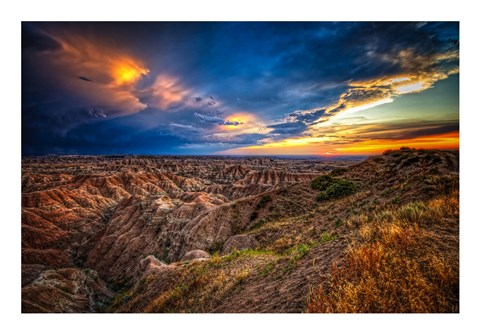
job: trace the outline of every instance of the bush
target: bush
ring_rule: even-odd
[[[348,180],[342,179],[338,179],[335,183],[331,184],[326,190],[326,194],[331,198],[340,198],[351,194],[355,191],[355,187],[354,183]]]
[[[327,196],[325,191],[323,191],[319,193],[316,198],[317,201],[324,201],[329,199],[328,196]]]
[[[312,189],[321,191],[326,190],[327,187],[332,183],[333,179],[331,176],[327,175],[321,175],[313,180],[311,183],[311,187]]]
[[[342,179],[333,179],[333,181],[327,186],[325,190],[320,193],[317,197],[317,201],[321,201],[325,200],[342,198],[351,194],[355,193],[355,187],[354,183],[348,180]]]
[[[334,238],[331,234],[327,232],[323,232],[321,235],[321,242],[323,243],[333,240]]]
[[[339,167],[334,168],[330,173],[330,176],[339,176],[343,174],[347,171],[347,168]]]
[[[259,220],[252,225],[250,229],[251,230],[258,228],[265,224],[267,222],[263,219],[261,219]]]
[[[420,157],[418,156],[410,156],[402,161],[402,162],[399,166],[399,168],[407,167],[412,165],[420,161]]]
[[[256,206],[256,208],[257,210],[265,207],[267,203],[271,201],[271,196],[267,194],[262,196]]]

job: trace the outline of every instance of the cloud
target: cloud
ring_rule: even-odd
[[[315,146],[338,128],[337,119],[345,120],[345,115],[393,101],[401,95],[421,93],[458,71],[458,24],[454,22],[400,23],[356,22],[260,22],[144,23],[22,23],[22,131],[25,135],[24,145],[35,148],[45,144],[36,144],[48,136],[52,141],[47,145],[81,145],[67,140],[81,127],[83,135],[91,132],[91,138],[98,139],[95,145],[103,145],[102,139],[93,133],[108,125],[112,127],[111,135],[122,140],[150,131],[149,135],[137,136],[137,140],[163,140],[159,133],[168,134],[170,145],[188,145],[212,140],[226,145],[243,145],[280,142],[288,139],[295,145],[303,142]],[[338,141],[359,140],[348,135]],[[256,142],[239,138],[251,138],[258,134]],[[107,151],[116,145],[104,144]],[[397,133],[391,132],[389,136],[400,135],[400,128]],[[89,140],[87,135],[80,140]]]
[[[325,154],[334,152],[338,154],[367,154],[380,153],[388,149],[397,149],[402,146],[433,148],[458,148],[458,123],[454,122],[450,123],[421,122],[411,123],[400,122],[396,124],[365,124],[353,127],[349,126],[342,126],[327,129],[330,133],[317,137],[309,136],[284,138],[280,140],[268,141],[258,140],[256,144],[228,149],[221,152],[223,154],[244,154],[265,155],[288,154],[296,155],[307,154]]]
[[[49,112],[53,115],[57,115],[62,112],[69,113],[74,105],[77,110],[93,108],[101,108],[107,117],[115,117],[138,112],[146,108],[136,95],[136,84],[143,77],[148,74],[148,69],[138,60],[113,48],[98,44],[79,35],[58,34],[46,32],[42,34],[50,38],[41,40],[42,46],[35,45],[37,50],[55,50],[55,52],[39,52],[26,55],[22,70],[28,75],[29,88],[44,96],[42,100],[51,99],[50,95],[55,94],[55,99],[64,101],[62,106],[58,102],[55,109]],[[31,35],[31,29],[27,24],[22,30],[26,35]],[[74,124],[62,124],[67,127],[76,125]],[[45,41],[55,41],[55,48],[52,43]],[[46,48],[46,44],[53,47]],[[39,62],[43,66],[38,66]],[[49,111],[44,109],[44,113]]]
[[[88,108],[87,111],[89,115],[95,118],[107,118],[107,116],[103,110],[99,108],[95,108],[91,107],[93,108]]]
[[[211,106],[213,106],[217,104],[217,102],[214,98],[213,96],[208,96],[208,100],[207,104]]]
[[[209,135],[202,137],[202,142],[211,143],[223,143],[227,144],[248,145],[257,144],[258,140],[259,141],[266,138],[264,134],[250,133],[245,134],[233,135],[228,134],[225,136],[220,136],[217,134]]]
[[[267,126],[272,129],[274,130],[269,133],[271,135],[285,135],[292,136],[300,134],[304,132],[308,127],[305,123],[300,121],[295,121],[297,122],[290,122],[284,123],[274,124]]]
[[[416,128],[411,125],[409,129],[403,129],[399,133],[395,133],[389,136],[385,136],[378,138],[374,137],[370,139],[386,139],[395,140],[414,139],[414,138],[430,136],[454,133],[459,131],[459,122],[451,122],[453,123],[441,124],[419,124]]]
[[[447,78],[451,75],[458,73],[458,41],[451,37],[445,41],[439,40],[437,32],[433,33],[429,24],[364,23],[366,24],[353,24],[342,31],[336,40],[313,37],[310,44],[299,44],[302,52],[295,51],[288,56],[283,56],[277,66],[279,71],[301,68],[301,71],[308,69],[310,73],[296,72],[305,74],[302,86],[294,85],[300,88],[290,89],[298,99],[308,97],[308,102],[320,93],[319,87],[341,88],[341,80],[346,80],[346,89],[339,94],[335,102],[289,113],[282,119],[286,124],[291,123],[296,124],[291,126],[275,124],[273,133],[282,132],[298,135],[305,131],[311,135],[317,135],[323,131],[323,127],[329,125],[328,120],[337,115],[346,112],[353,113],[387,103],[393,102],[396,97],[404,94],[417,93],[433,87],[436,82]],[[309,82],[309,76],[315,73],[324,80],[338,83],[319,86]],[[340,46],[347,47],[343,54],[348,54],[348,58],[340,59],[333,52],[343,52]],[[327,29],[322,32],[323,37],[330,35],[331,31]],[[309,132],[299,122],[308,125]],[[447,30],[453,28],[450,26],[442,29]],[[310,56],[317,55],[316,59]]]
[[[199,118],[204,122],[211,123],[219,125],[223,125],[236,126],[243,124],[243,122],[235,120],[229,121],[231,120],[225,120],[217,116],[211,116],[203,114],[197,113],[195,113],[195,116]]]
[[[243,124],[241,121],[231,121],[227,120],[221,125],[228,125],[237,126]]]
[[[296,111],[292,113],[288,114],[288,116],[284,120],[288,123],[298,122],[302,122],[306,124],[311,124],[316,122],[317,121],[325,114],[326,110],[325,108],[318,108],[320,109],[304,110]]]
[[[50,52],[58,51],[62,49],[62,44],[55,38],[44,31],[28,23],[24,23],[22,26],[22,50],[25,51]]]
[[[404,62],[410,64],[404,68],[411,71],[388,76],[382,76],[372,79],[364,81],[354,81],[350,82],[347,91],[341,94],[337,102],[329,106],[307,110],[298,111],[288,114],[284,121],[287,123],[305,122],[305,124],[312,125],[312,129],[321,129],[324,125],[321,124],[338,114],[345,112],[351,113],[368,109],[383,104],[393,102],[395,98],[401,95],[421,92],[434,86],[437,81],[446,79],[451,75],[458,73],[458,51],[449,51],[445,53],[430,54],[426,56],[415,55],[411,48],[406,51],[400,51],[401,58],[394,58],[393,62]],[[418,68],[414,68],[408,61],[409,58]]]
[[[78,79],[83,80],[88,82],[92,82],[94,81],[86,77],[82,76],[78,76]]]
[[[158,75],[155,81],[151,87],[146,91],[150,96],[147,98],[148,104],[162,110],[166,110],[172,107],[184,104],[191,91],[190,89],[186,88],[180,84],[178,79],[167,75],[162,74]],[[199,102],[203,99],[198,100],[195,97],[195,102]]]
[[[204,122],[217,124],[219,125],[223,125],[225,121],[221,118],[216,116],[211,116],[198,113],[195,113],[195,116],[199,118]]]

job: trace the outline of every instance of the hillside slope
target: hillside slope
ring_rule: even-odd
[[[241,162],[189,160],[182,161],[130,157],[81,161],[69,160],[48,164],[43,161],[27,161],[22,178],[22,311],[27,312],[318,312],[458,312],[459,223],[458,210],[458,152],[402,149],[376,156],[354,165],[346,163],[318,163],[265,159],[247,159]],[[312,189],[311,180],[320,175],[330,175],[334,179],[353,183],[354,193],[318,200],[320,191]],[[394,270],[397,259],[400,266],[414,269],[408,271]],[[377,291],[388,291],[395,297],[391,301]],[[77,285],[80,276],[85,283],[82,288],[69,289]],[[415,293],[421,301],[408,299]],[[407,273],[413,282],[404,281]],[[364,296],[381,296],[380,300]]]

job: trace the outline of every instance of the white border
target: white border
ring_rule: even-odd
[[[479,211],[476,210],[478,194],[478,138],[477,107],[478,54],[478,11],[473,4],[465,5],[460,2],[407,0],[401,1],[316,1],[296,0],[283,4],[271,1],[248,0],[240,1],[178,1],[111,1],[87,0],[77,1],[45,1],[3,2],[0,25],[2,67],[0,81],[2,98],[1,115],[2,170],[1,177],[1,209],[6,213],[1,216],[0,244],[2,257],[1,283],[2,293],[0,300],[3,332],[70,333],[102,332],[123,333],[139,333],[145,331],[182,333],[189,330],[194,332],[273,333],[351,332],[384,333],[450,333],[474,332],[480,328],[477,318],[479,297],[478,266]],[[20,310],[20,197],[21,160],[20,153],[20,58],[20,22],[29,20],[46,21],[115,21],[168,21],[174,20],[193,21],[212,20],[309,21],[370,21],[405,21],[444,20],[461,21],[461,108],[461,302],[460,314],[444,315],[204,315],[21,315]]]

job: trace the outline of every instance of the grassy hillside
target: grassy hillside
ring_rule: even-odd
[[[334,169],[325,179],[306,182],[245,199],[246,203],[229,203],[229,210],[238,210],[241,217],[249,217],[249,224],[239,220],[236,232],[238,239],[249,241],[225,252],[225,244],[208,250],[212,253],[212,258],[170,263],[139,274],[133,287],[118,294],[107,308],[107,312],[459,312],[459,232],[458,151],[397,150],[390,151],[345,169]],[[236,225],[236,216],[232,213],[230,223]]]

